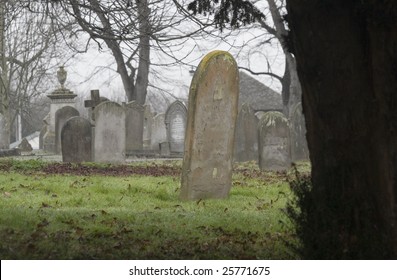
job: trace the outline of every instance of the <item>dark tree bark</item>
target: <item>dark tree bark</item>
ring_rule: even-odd
[[[308,253],[306,257],[317,258],[397,258],[396,204],[397,192],[397,2],[388,0],[351,1],[339,0],[288,0],[287,4],[292,43],[303,93],[303,107],[307,128],[307,136],[312,168],[313,200],[316,204],[311,212],[307,212],[308,218],[317,234],[303,241]],[[325,246],[329,248],[319,253]]]

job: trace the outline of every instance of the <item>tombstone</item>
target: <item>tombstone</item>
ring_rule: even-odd
[[[62,156],[63,162],[72,162],[76,163],[85,162],[92,162],[92,134],[91,125],[90,121],[80,116],[69,118],[62,128],[61,133],[61,138]]]
[[[291,159],[293,162],[305,160],[309,160],[309,152],[306,139],[306,132],[305,119],[302,110],[302,106],[300,102],[294,106],[291,110],[290,117],[290,126],[291,148]]]
[[[169,157],[171,155],[169,142],[165,141],[167,142],[163,142],[159,143],[160,155],[160,156],[165,157]]]
[[[144,105],[144,120],[143,125],[144,129],[143,134],[143,147],[145,150],[149,150],[151,145],[152,130],[153,116],[150,105]]]
[[[21,142],[18,146],[18,149],[22,152],[32,152],[33,148],[32,147],[26,138],[23,138]]]
[[[259,166],[261,170],[272,171],[283,171],[289,169],[291,165],[289,145],[289,126],[287,118],[280,112],[275,111],[271,111],[264,114],[259,122],[258,128],[259,144]]]
[[[132,153],[135,151],[141,151],[143,148],[143,129],[144,107],[138,103],[134,101],[123,105],[126,111],[126,153]]]
[[[157,151],[161,150],[160,149],[160,143],[163,143],[167,141],[167,136],[165,124],[165,115],[166,114],[162,113],[161,114],[157,114],[153,119],[152,125],[151,142],[151,149]]]
[[[231,188],[233,155],[234,145],[235,129],[238,107],[239,83],[239,77],[237,65],[234,59],[228,52],[220,51],[214,51],[206,55],[200,63],[192,81],[189,94],[189,104],[186,130],[185,149],[182,172],[181,192],[180,197],[185,200],[194,200],[210,198],[226,198]]]
[[[107,101],[102,103],[95,107],[93,114],[95,120],[94,147],[94,160],[97,162],[124,162],[125,158],[126,136],[125,130],[126,126],[126,114],[124,108],[120,105],[114,102]]]
[[[236,128],[235,143],[234,158],[236,162],[254,161],[258,161],[258,128],[257,130],[258,123],[258,119],[255,115],[255,112],[249,104],[244,103],[241,108],[240,112],[238,114]]]
[[[185,133],[186,126],[187,110],[185,105],[180,101],[174,101],[168,108],[165,114],[165,122],[167,137],[167,142],[169,143],[170,153],[174,154],[178,154],[182,155],[184,151]]]
[[[78,116],[80,115],[78,111],[74,107],[68,106],[66,106],[56,111],[55,116],[55,150],[57,154],[61,153],[61,131],[63,126],[69,118],[73,117]]]

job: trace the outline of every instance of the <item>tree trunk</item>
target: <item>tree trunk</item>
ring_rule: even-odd
[[[139,61],[137,77],[135,88],[137,98],[137,102],[141,105],[145,104],[147,93],[149,71],[150,61],[150,28],[149,17],[150,11],[147,0],[141,0],[137,2],[138,13],[139,29],[140,38],[139,45]]]
[[[378,1],[306,0],[288,0],[287,5],[293,46],[303,93],[303,108],[306,120],[308,143],[312,165],[312,193],[316,211],[307,211],[307,217],[316,236],[303,240],[307,253],[306,257],[319,258],[397,258],[396,220],[397,178],[397,35],[397,2],[387,0]]]
[[[280,42],[285,56],[285,70],[282,82],[283,113],[288,117],[290,113],[290,109],[294,107],[297,103],[301,102],[301,89],[296,67],[296,63],[295,59],[288,48],[286,40],[288,33],[285,27],[283,18],[280,13],[279,8],[274,0],[267,0],[269,7],[270,12],[275,26],[275,35]]]
[[[0,77],[0,149],[8,149],[10,142],[10,127],[11,129],[10,120],[9,95],[9,91],[7,69],[7,65],[5,49],[5,2],[0,0],[0,72],[1,70]]]
[[[290,82],[287,86],[289,87],[289,97],[287,106],[288,110],[286,117],[290,114],[291,109],[295,107],[300,101],[301,103],[302,96],[302,92],[300,82],[299,80],[297,71],[295,58],[293,56],[289,51],[285,51],[286,59],[286,65],[289,69],[289,72],[288,70],[290,76],[289,81]]]

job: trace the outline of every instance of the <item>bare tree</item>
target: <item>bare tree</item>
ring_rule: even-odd
[[[9,90],[8,80],[8,76],[6,54],[5,40],[6,20],[6,6],[5,1],[0,1],[0,56],[0,66],[1,70],[0,81],[0,149],[9,149],[10,127],[10,122],[9,99],[9,95],[8,88]]]
[[[59,30],[54,21],[48,14],[27,9],[25,1],[0,1],[0,16],[1,28],[0,35],[1,63],[0,67],[1,73],[1,80],[0,97],[1,101],[0,112],[0,148],[9,148],[11,126],[19,116],[25,116],[25,119],[29,119],[31,100],[49,90],[49,74],[55,66],[54,60],[61,55],[65,55],[58,47],[58,40]]]
[[[250,67],[240,66],[240,69],[243,69],[255,75],[265,75],[275,79],[280,82],[282,94],[284,112],[288,117],[290,109],[301,100],[301,89],[297,73],[295,59],[288,48],[287,36],[288,34],[286,23],[283,16],[286,12],[284,0],[271,0],[241,1],[227,0],[223,1],[205,0],[192,0],[187,7],[193,14],[204,13],[209,13],[214,15],[215,23],[222,31],[230,27],[234,29],[241,29],[250,24],[249,30],[256,28],[262,30],[258,38],[255,38],[256,46],[252,50],[252,44],[246,47],[242,46],[239,54],[244,53],[244,49],[248,49],[248,60],[250,55],[258,52],[262,53],[267,44],[269,47],[276,43],[281,49],[283,53],[285,61],[284,73],[279,74],[273,69],[269,58],[265,58],[263,65],[263,69],[259,71],[254,70]]]
[[[104,44],[111,52],[117,67],[117,71],[120,76],[126,96],[129,101],[134,100],[143,105],[146,100],[150,71],[156,72],[149,67],[163,66],[179,63],[183,60],[184,56],[180,50],[184,47],[184,42],[199,34],[197,29],[202,29],[203,27],[182,30],[182,25],[186,22],[186,18],[180,15],[171,0],[150,0],[130,1],[122,0],[110,1],[90,0],[84,1],[71,0],[67,1],[57,1],[67,15],[70,22],[74,21],[78,23],[81,29],[78,31],[89,34],[91,42],[96,42],[101,50]],[[152,52],[163,53],[168,62],[154,63],[151,57]]]

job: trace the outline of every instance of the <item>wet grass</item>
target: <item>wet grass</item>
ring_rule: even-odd
[[[88,164],[91,169],[86,169],[85,165],[67,165],[43,162],[37,160],[24,162],[11,160],[0,160],[0,259],[289,259],[294,257],[285,242],[295,242],[293,230],[289,221],[283,211],[291,194],[286,178],[286,174],[259,171],[253,164],[237,166],[233,176],[233,186],[228,199],[185,202],[179,200],[179,185],[180,162],[149,162],[116,167],[107,165]],[[142,168],[145,170],[144,174],[133,172]],[[113,170],[110,174],[99,170]],[[81,168],[84,172],[72,171]]]

